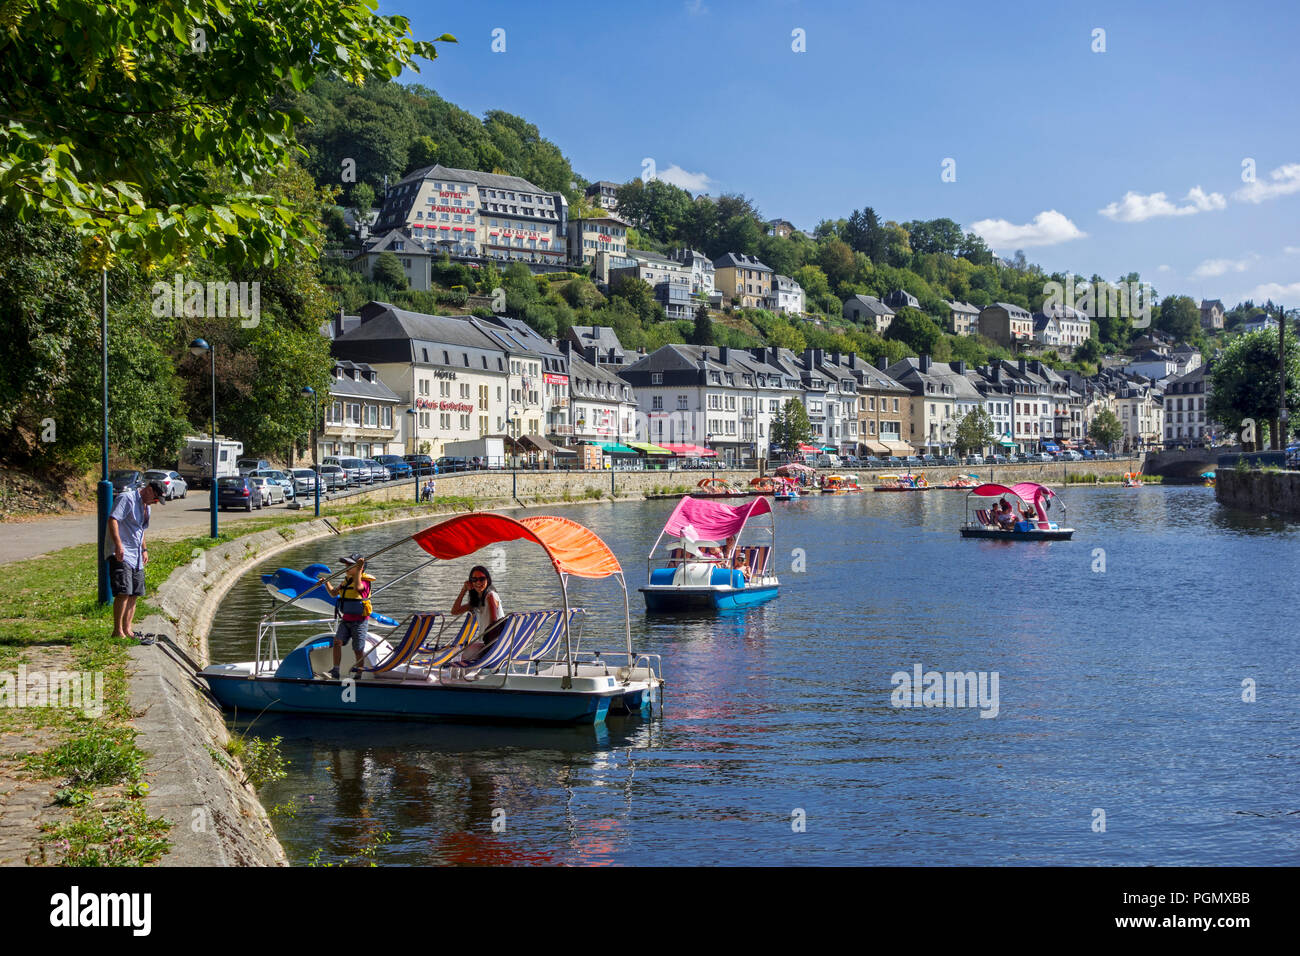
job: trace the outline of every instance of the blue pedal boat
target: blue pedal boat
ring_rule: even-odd
[[[640,588],[648,612],[743,608],[767,602],[778,595],[779,582],[773,568],[774,516],[769,498],[762,495],[743,505],[731,506],[707,499],[682,498],[674,508],[648,556],[647,585]],[[751,516],[771,515],[767,545],[741,546],[741,537]],[[656,554],[667,537],[668,557],[656,559]]]
[[[480,635],[473,614],[455,629],[441,612],[414,612],[390,625],[372,620],[369,641],[359,660],[349,645],[342,648],[341,674],[356,668],[355,677],[331,678],[333,619],[294,620],[280,617],[298,599],[286,599],[259,623],[254,661],[210,665],[199,674],[223,708],[254,713],[268,711],[346,717],[538,723],[601,723],[611,713],[653,713],[655,703],[662,709],[662,665],[659,655],[633,652],[627,588],[620,565],[608,546],[588,528],[563,517],[533,516],[520,520],[488,512],[453,517],[375,552],[368,558],[411,541],[433,557],[372,592],[376,596],[385,588],[435,561],[462,558],[492,544],[528,540],[544,548],[559,577],[562,606],[506,615]],[[624,651],[580,651],[583,610],[569,605],[568,584],[572,577],[615,579],[622,586],[625,612]],[[281,658],[278,645],[281,630],[307,628],[314,632]]]

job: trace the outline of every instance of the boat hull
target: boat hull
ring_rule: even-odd
[[[717,610],[739,608],[765,603],[778,595],[779,585],[740,588],[722,587],[698,587],[644,586],[639,589],[644,596],[647,612],[669,612],[713,609]]]
[[[371,680],[344,683],[336,680],[263,677],[249,678],[247,672],[213,673],[212,667],[200,674],[224,709],[257,713],[265,711],[344,717],[385,718],[410,720],[491,721],[534,723],[587,724],[603,722],[613,702],[626,696],[611,678],[582,681],[593,686],[580,690],[559,690],[560,679],[533,678],[556,685],[556,689],[501,686],[501,678],[493,676],[478,682],[444,684]],[[519,684],[517,675],[508,682]]]
[[[962,527],[960,531],[961,536],[967,538],[981,538],[1006,541],[1047,541],[1070,540],[1075,529],[1041,530],[1037,529],[1026,531],[1007,531],[982,528]]]

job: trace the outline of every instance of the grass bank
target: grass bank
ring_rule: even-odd
[[[155,862],[167,852],[166,821],[146,815],[142,798],[149,787],[143,776],[144,752],[136,747],[126,669],[130,639],[112,639],[112,607],[98,604],[95,544],[84,544],[5,567],[8,586],[0,592],[0,691],[13,695],[20,665],[31,675],[58,672],[88,672],[102,677],[102,698],[94,713],[68,706],[0,706],[0,736],[34,744],[27,750],[20,743],[0,760],[0,794],[13,787],[43,786],[48,797],[37,820],[32,861],[60,865],[141,865]],[[306,509],[254,518],[229,526],[218,539],[202,536],[150,541],[150,562],[146,568],[146,593],[153,594],[172,572],[202,551],[252,533],[312,519],[312,512]],[[340,530],[408,516],[470,510],[477,504],[472,498],[441,496],[430,506],[405,502],[365,502],[331,505],[324,515]],[[136,621],[159,611],[146,596],[137,606]]]

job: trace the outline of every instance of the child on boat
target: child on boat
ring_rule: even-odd
[[[350,640],[356,659],[352,672],[354,676],[359,674],[365,656],[369,614],[373,611],[369,599],[373,577],[365,573],[365,558],[359,553],[353,552],[339,561],[348,567],[343,582],[337,588],[326,581],[322,584],[330,595],[339,598],[337,604],[340,620],[332,645],[333,667],[328,676],[337,680],[340,676],[342,646]]]

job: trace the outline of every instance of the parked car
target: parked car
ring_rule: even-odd
[[[1080,452],[1073,450],[1068,450],[1062,453],[1064,459],[1068,461],[1077,462],[1083,460],[1083,456]]]
[[[412,466],[402,458],[396,455],[379,455],[374,459],[385,467],[390,479],[400,479],[412,476]]]
[[[886,462],[887,466],[891,468],[897,468],[903,465],[903,459],[898,456],[889,456]]]
[[[409,455],[403,456],[403,460],[407,463],[415,474],[421,476],[433,473],[434,463],[429,455],[420,454],[416,455]]]
[[[922,458],[920,456],[912,455],[904,457],[903,462],[905,465],[915,467],[923,464]]]
[[[184,478],[177,471],[159,469],[144,472],[143,482],[160,481],[166,490],[165,498],[169,500],[186,497],[188,488]]]
[[[110,473],[109,478],[112,484],[115,495],[132,488],[139,488],[144,482],[142,472],[134,470],[118,470]]]
[[[389,473],[382,463],[374,459],[363,459],[363,464],[369,469],[373,481],[380,482],[388,481],[390,477]]]
[[[1009,464],[1010,460],[1007,456],[1000,454],[995,454],[988,460],[987,464],[1002,465]]]
[[[960,463],[958,458],[952,455],[946,455],[941,457],[940,464],[946,466],[958,466]]]
[[[1051,463],[1054,459],[1052,454],[1048,452],[1040,452],[1029,455],[1029,461],[1037,463]]]
[[[256,507],[260,509],[265,505],[256,479],[243,476],[226,476],[218,479],[217,493],[218,510],[230,507],[238,507],[250,512]]]
[[[347,473],[338,465],[328,464],[320,464],[312,468],[318,474],[325,490],[329,491],[349,488],[350,483]]]
[[[291,478],[294,486],[295,498],[299,495],[315,496],[318,483],[322,492],[328,489],[326,485],[311,468],[298,468],[291,471]]]
[[[290,500],[294,499],[296,495],[293,481],[284,472],[274,469],[260,470],[252,473],[247,477],[266,477],[274,484],[281,488],[285,499]]]
[[[442,456],[435,462],[435,466],[438,473],[443,473],[463,471],[469,470],[469,464],[467,459],[463,457],[449,456]]]
[[[985,460],[983,456],[978,454],[974,454],[966,457],[965,464],[969,466],[982,466],[985,464]]]
[[[322,464],[339,466],[347,476],[349,486],[364,484],[370,484],[373,480],[370,470],[361,459],[353,457],[327,457],[322,459]]]
[[[237,460],[236,466],[240,475],[246,476],[250,473],[265,470],[270,470],[272,467],[269,461],[265,459],[255,458],[242,458]]]
[[[253,483],[257,486],[263,500],[267,504],[273,505],[277,503],[284,503],[286,500],[284,488],[272,479],[263,475],[249,476],[247,480]]]

